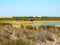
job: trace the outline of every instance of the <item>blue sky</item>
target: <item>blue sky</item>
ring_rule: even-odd
[[[60,16],[60,0],[0,0],[0,16]]]

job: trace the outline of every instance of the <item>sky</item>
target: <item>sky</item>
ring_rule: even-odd
[[[0,16],[60,16],[60,0],[0,0]]]

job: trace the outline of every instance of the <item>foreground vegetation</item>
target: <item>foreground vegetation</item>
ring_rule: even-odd
[[[55,25],[42,25],[28,24],[22,24],[16,25],[18,24],[14,25],[10,23],[0,23],[0,45],[44,45],[42,44],[47,45],[45,44],[52,45],[52,44],[56,45],[54,44],[58,45],[59,44],[60,45],[60,39],[59,41],[60,37],[60,27],[55,27]]]

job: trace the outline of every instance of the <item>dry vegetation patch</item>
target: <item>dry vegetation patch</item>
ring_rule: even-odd
[[[57,27],[49,25],[38,25],[40,26],[29,24],[25,25],[27,24],[22,24],[18,27],[13,27],[13,25],[11,24],[0,24],[0,44],[3,45],[40,45],[41,41],[42,43],[42,45],[46,44],[50,44],[46,42],[48,41],[56,43],[56,35],[59,35],[60,34],[59,31],[60,31],[59,27]],[[17,25],[16,24],[16,26],[17,26]],[[59,41],[59,43],[60,43],[60,42]]]

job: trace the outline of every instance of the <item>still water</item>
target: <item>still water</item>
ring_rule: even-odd
[[[44,24],[49,25],[60,25],[60,22],[35,22],[32,24],[43,24],[46,25]]]

